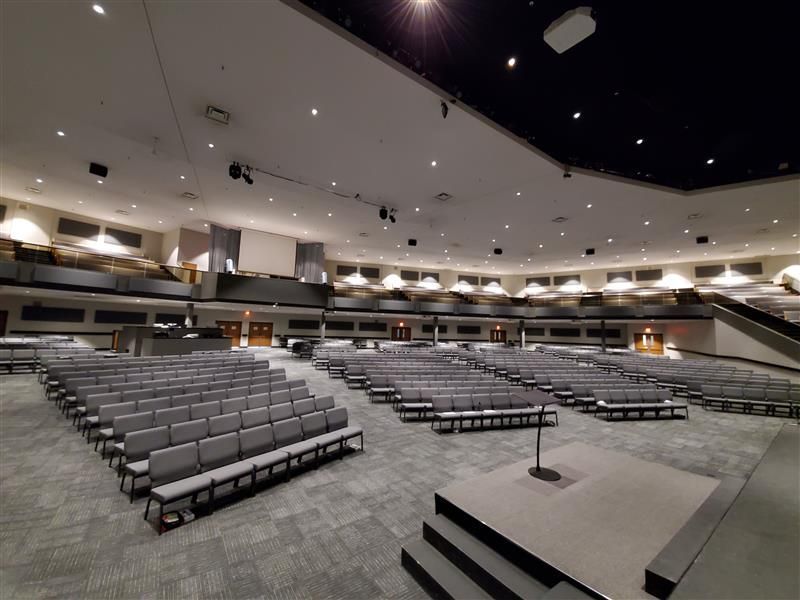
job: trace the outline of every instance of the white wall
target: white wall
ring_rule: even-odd
[[[253,230],[243,229],[241,234],[238,269],[240,271],[293,277],[295,272],[296,246],[296,239]]]
[[[169,266],[179,266],[178,253],[179,255],[180,229],[176,229],[167,232],[162,235],[162,248],[161,255],[162,263]]]
[[[193,263],[197,265],[197,270],[204,271],[208,271],[209,263],[209,253],[210,235],[205,233],[195,231],[181,228],[180,231],[177,262],[185,262]]]

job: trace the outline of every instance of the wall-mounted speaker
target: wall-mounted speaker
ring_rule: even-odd
[[[502,248],[494,248],[493,252],[497,255],[502,255],[503,253],[503,252]]]
[[[587,256],[594,255],[595,253],[595,249],[593,248],[588,248],[584,251]]]
[[[696,243],[699,244],[707,244],[709,240],[708,236],[699,236],[697,237],[696,238]]]
[[[107,177],[108,173],[108,167],[97,163],[91,162],[89,168],[89,172],[94,175],[103,178]]]
[[[417,246],[417,240],[412,238],[410,239],[408,239],[408,245],[411,246]]]

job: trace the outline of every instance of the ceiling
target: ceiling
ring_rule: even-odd
[[[799,247],[800,179],[787,177],[742,186],[687,193],[578,169],[566,180],[561,166],[469,109],[452,104],[447,120],[440,117],[440,93],[386,57],[373,55],[346,39],[330,21],[323,24],[284,2],[107,2],[104,16],[93,12],[91,3],[45,1],[0,3],[2,22],[2,111],[0,115],[0,194],[4,196],[163,233],[184,225],[202,230],[205,223],[254,229],[325,243],[328,259],[502,273],[544,273],[546,269],[589,268],[795,253]],[[234,160],[258,167],[252,187],[227,177],[227,167]],[[203,117],[209,103],[231,112],[230,125],[221,125]],[[87,172],[90,160],[107,165],[111,171],[101,184]],[[397,224],[379,220],[378,206],[397,209]],[[694,236],[707,234],[717,245],[696,246]],[[585,248],[596,248],[595,256],[580,258]],[[445,202],[434,197],[442,192],[453,196]],[[196,201],[182,197],[184,191],[198,195]],[[409,237],[419,240],[416,248],[407,247]]]
[[[789,72],[800,49],[794,25],[800,20],[800,4],[793,2],[735,4],[715,0],[700,2],[617,0],[507,0],[503,2],[452,0],[301,0],[305,4],[443,90],[443,97],[469,106],[559,162],[688,190],[800,172],[799,117],[800,89]],[[580,6],[591,6],[596,33],[559,55],[542,38],[547,27],[567,11]]]

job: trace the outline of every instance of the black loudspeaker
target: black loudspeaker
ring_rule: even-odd
[[[585,254],[588,256],[594,255],[595,253],[595,249],[593,248],[588,248],[585,250]]]
[[[107,177],[108,171],[108,167],[97,163],[91,162],[89,168],[89,172],[94,175],[103,178]]]
[[[417,240],[412,238],[413,239],[408,239],[408,245],[411,246],[416,246],[417,244]]]
[[[696,238],[696,243],[699,244],[707,244],[709,240],[707,236],[699,236],[697,237]]]
[[[503,253],[503,252],[502,248],[494,248],[493,252],[497,255],[502,255]]]

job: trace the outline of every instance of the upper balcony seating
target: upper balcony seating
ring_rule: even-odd
[[[161,265],[151,261],[134,257],[114,256],[94,253],[85,249],[74,250],[67,248],[55,247],[53,251],[57,262],[60,266],[133,277],[174,281],[178,280]]]

